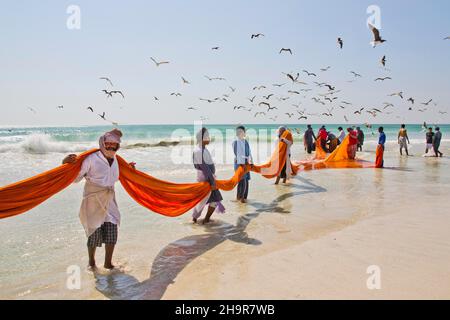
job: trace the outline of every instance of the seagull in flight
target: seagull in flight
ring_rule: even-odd
[[[399,96],[402,100],[403,98],[403,92],[399,92],[397,93],[393,93],[388,96]]]
[[[111,80],[107,77],[100,77],[99,79],[107,81],[111,86],[114,86]]]
[[[161,62],[156,61],[153,57],[149,58],[154,62],[157,67],[158,67],[163,64],[169,64],[169,61],[159,61]]]
[[[293,54],[291,49],[289,48],[281,48],[279,52],[280,55],[282,52],[288,52],[292,55]]]
[[[312,76],[316,77],[317,75],[315,73],[311,73],[306,70],[304,70],[302,71],[308,75],[308,76]]]
[[[108,99],[110,97],[112,97],[112,91],[108,91],[105,89],[101,91],[103,92],[107,95]]]
[[[111,91],[110,94],[119,94],[123,97],[121,98],[125,98],[123,93],[121,92],[123,91],[117,90],[113,91]]]
[[[370,24],[368,24],[369,27],[372,32],[373,36],[373,40],[371,43],[374,48],[378,45],[383,43],[387,41],[381,38],[380,31],[374,26]]]
[[[379,81],[392,80],[392,78],[390,77],[379,78],[381,77],[377,78],[373,81]]]
[[[261,36],[264,37],[265,35],[261,33],[256,33],[258,34],[253,34],[251,35],[251,39],[258,38]]]
[[[182,76],[181,78],[184,84],[189,84],[191,83]]]
[[[102,115],[98,114],[100,117],[101,118],[104,120],[106,120],[105,116],[105,112],[103,112]]]

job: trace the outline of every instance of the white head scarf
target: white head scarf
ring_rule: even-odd
[[[105,157],[109,158],[113,158],[118,150],[119,150],[121,141],[122,133],[119,129],[114,129],[111,131],[107,132],[99,138],[99,145],[100,149],[105,156]],[[106,149],[105,144],[105,143],[110,142],[119,144],[118,148],[115,151]]]

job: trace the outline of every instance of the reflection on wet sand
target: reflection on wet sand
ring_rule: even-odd
[[[235,225],[216,220],[210,224],[205,226],[206,234],[188,236],[177,240],[169,244],[160,251],[153,262],[149,279],[141,282],[134,277],[123,272],[112,272],[107,274],[95,273],[96,289],[110,299],[161,299],[167,288],[184,268],[192,261],[227,240],[248,245],[260,245],[261,241],[249,237],[245,230],[251,221],[256,218],[262,213],[291,213],[279,204],[293,197],[313,193],[327,192],[325,188],[315,185],[308,179],[298,177],[294,179],[301,181],[301,185],[292,182],[282,188],[289,188],[301,190],[294,192],[282,193],[270,203],[250,202],[249,205],[255,207],[255,211],[239,217]]]

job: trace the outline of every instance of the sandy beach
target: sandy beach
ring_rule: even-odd
[[[450,219],[446,197],[449,190],[449,158],[422,158],[422,144],[412,144],[412,157],[399,157],[395,142],[388,142],[385,157],[387,169],[333,169],[302,172],[286,185],[274,186],[274,181],[252,174],[249,201],[246,205],[234,201],[235,192],[223,192],[226,214],[215,214],[213,223],[206,226],[192,224],[189,213],[177,218],[169,218],[152,213],[133,202],[121,187],[117,187],[118,201],[123,217],[114,260],[119,268],[113,273],[102,268],[96,273],[88,272],[84,233],[77,216],[83,184],[75,184],[26,214],[1,221],[0,239],[9,248],[2,251],[0,292],[2,298],[15,299],[319,299],[448,299],[450,295],[450,268],[449,235]],[[157,160],[158,154],[170,149],[157,147],[151,154],[145,148],[123,149],[124,158],[136,160],[142,170],[172,181],[192,181],[194,173],[190,166],[162,165]],[[50,153],[45,155],[29,155],[24,161],[35,158],[40,169],[57,165],[59,154]],[[68,270],[70,266],[80,267],[82,286],[74,291],[67,288]],[[381,289],[368,290],[369,266],[377,266],[380,271]],[[359,157],[371,161],[374,157],[374,144],[369,141]],[[218,178],[228,178],[233,170],[229,164],[218,167]],[[303,159],[307,156],[298,144],[293,148],[293,159]],[[34,174],[38,169],[31,167],[17,176]],[[104,250],[98,250],[98,261],[103,260]],[[448,155],[449,145],[446,140],[442,149]]]

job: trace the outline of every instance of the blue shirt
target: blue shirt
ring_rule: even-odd
[[[386,136],[384,132],[381,132],[379,138],[378,144],[380,144],[384,146],[384,145],[386,141]]]

